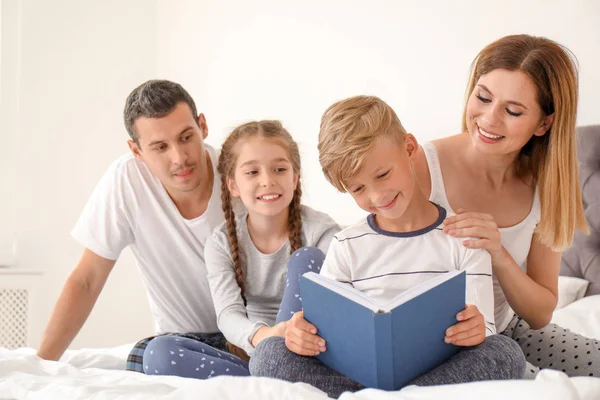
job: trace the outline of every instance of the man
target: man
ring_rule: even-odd
[[[206,276],[204,245],[215,227],[222,222],[220,180],[216,171],[219,156],[213,148],[203,142],[209,132],[204,114],[198,114],[193,99],[179,84],[162,80],[151,80],[134,89],[127,98],[124,113],[125,126],[131,138],[128,142],[131,153],[117,159],[109,168],[95,189],[72,233],[74,237],[84,248],[81,259],[65,283],[45,330],[37,354],[44,359],[58,360],[77,334],[89,315],[121,251],[130,245],[146,285],[157,334],[195,332],[193,337],[219,347],[224,347],[224,339],[218,331],[214,309]],[[147,339],[138,343],[130,355],[127,368],[140,371]]]

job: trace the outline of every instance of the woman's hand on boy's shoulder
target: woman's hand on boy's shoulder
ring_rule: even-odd
[[[484,317],[475,305],[467,305],[464,310],[457,314],[457,318],[460,322],[452,326],[446,330],[445,342],[459,346],[473,346],[481,344],[485,339],[486,330]]]
[[[304,319],[303,312],[296,312],[287,324],[285,334],[285,342],[288,349],[293,352],[305,356],[316,356],[322,352],[326,351],[325,342],[322,338],[318,336],[316,327]]]
[[[498,226],[493,216],[489,214],[472,212],[468,212],[463,209],[458,209],[456,214],[445,219],[443,231],[448,234],[460,238],[469,238],[462,241],[463,245],[468,248],[475,249],[484,249],[488,251],[492,258],[492,266],[505,265],[510,256],[501,243],[501,237]]]

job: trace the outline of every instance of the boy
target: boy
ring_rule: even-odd
[[[445,342],[466,347],[447,362],[412,381],[418,385],[433,385],[495,379],[517,379],[523,376],[525,361],[520,348],[496,333],[493,321],[494,311],[491,260],[488,252],[465,248],[460,240],[445,234],[441,229],[447,210],[429,201],[420,190],[412,168],[412,158],[419,147],[413,135],[406,133],[394,111],[378,97],[358,96],[334,104],[323,114],[319,139],[319,158],[325,176],[341,192],[349,192],[361,208],[371,213],[365,220],[335,235],[320,273],[337,281],[348,282],[377,301],[385,302],[399,293],[434,276],[455,269],[467,271],[467,303],[472,304],[457,315],[458,323],[446,330]],[[307,322],[298,311],[288,323],[285,338],[271,338],[258,345],[251,361],[250,368],[252,374],[310,383],[337,398],[343,391],[360,389],[361,385],[330,369],[312,357],[326,350],[326,342],[316,334],[318,328]]]

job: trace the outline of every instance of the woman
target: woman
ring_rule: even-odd
[[[496,329],[519,343],[531,365],[527,374],[535,374],[540,367],[561,370],[571,376],[600,376],[600,345],[598,340],[586,338],[550,323],[556,304],[561,251],[570,245],[576,228],[587,232],[580,195],[575,130],[578,92],[577,69],[572,55],[566,48],[548,39],[524,35],[515,35],[502,38],[484,48],[473,62],[462,126],[463,133],[424,144],[415,162],[415,167],[422,188],[430,200],[457,214],[446,219],[444,230],[450,235],[466,238],[463,245],[474,248],[484,248],[491,254],[494,277]]]

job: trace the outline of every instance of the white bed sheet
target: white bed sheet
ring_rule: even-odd
[[[0,399],[25,399],[29,400],[76,399],[110,400],[119,399],[294,399],[322,400],[328,398],[324,393],[306,384],[293,384],[268,378],[254,378],[219,377],[203,381],[174,377],[158,377],[123,371],[127,355],[132,343],[109,349],[84,349],[67,352],[60,362],[43,361],[36,357],[33,349],[0,350]],[[544,369],[534,381],[497,381],[430,387],[409,387],[397,392],[387,392],[371,389],[366,389],[356,393],[344,393],[340,400],[425,400],[436,399],[485,400],[528,399],[571,400],[600,400],[600,378],[585,377],[569,378],[561,372]],[[589,337],[600,338],[600,295],[582,299],[556,311],[552,321]]]

